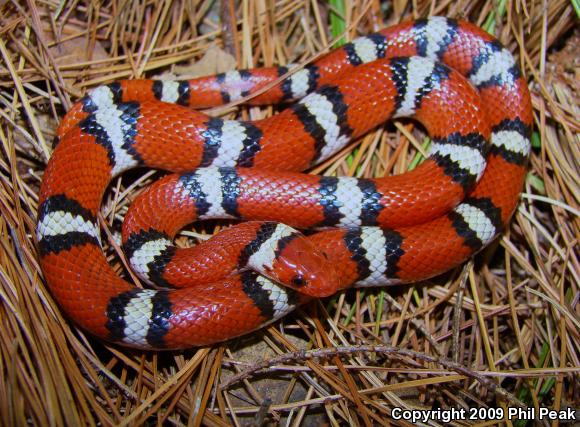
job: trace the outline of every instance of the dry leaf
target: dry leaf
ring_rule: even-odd
[[[103,46],[97,41],[96,41],[92,50],[89,55],[88,46],[88,40],[78,37],[61,42],[51,47],[50,50],[54,57],[58,65],[70,65],[91,60],[96,60],[107,59],[109,56]]]
[[[162,79],[173,79],[177,78],[182,79],[188,79],[220,73],[236,69],[237,65],[236,61],[234,57],[217,46],[214,45],[209,48],[201,59],[195,62],[188,64],[175,66],[173,72],[165,72],[155,77]]]

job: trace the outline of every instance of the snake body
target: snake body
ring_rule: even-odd
[[[299,99],[296,103],[271,118],[252,122],[213,118],[187,107],[209,107],[239,100],[264,88],[290,71],[285,67],[237,71],[186,81],[128,80],[96,88],[68,112],[58,128],[57,143],[42,180],[37,235],[42,269],[51,292],[67,315],[84,329],[101,338],[134,347],[168,349],[210,344],[247,333],[279,318],[313,296],[325,296],[349,286],[371,286],[413,282],[432,277],[458,265],[493,240],[504,229],[518,202],[530,149],[532,120],[531,101],[527,86],[512,55],[491,36],[470,23],[439,17],[400,24],[358,39],[327,54],[249,100],[249,104],[262,105]],[[410,173],[375,179],[305,175],[299,172],[327,158],[350,142],[389,118],[412,115],[424,125],[432,139],[429,157]],[[124,251],[135,272],[146,282],[155,282],[165,289],[141,289],[120,278],[108,264],[102,251],[97,216],[102,196],[112,178],[130,168],[145,166],[173,171],[142,193],[127,212],[122,230]],[[233,218],[253,221],[229,228],[194,248],[176,249],[170,242],[180,228],[192,221],[211,218]],[[282,223],[301,228],[322,228],[304,238]]]

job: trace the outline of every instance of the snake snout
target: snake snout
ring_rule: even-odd
[[[303,294],[314,297],[323,297],[331,295],[337,291],[339,286],[338,276],[333,265],[329,261],[324,253],[315,247],[307,238],[301,236],[294,239],[280,251],[275,268],[277,275],[276,279],[284,285],[294,289]]]

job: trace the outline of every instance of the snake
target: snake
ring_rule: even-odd
[[[417,282],[442,274],[466,261],[493,241],[505,228],[519,201],[531,148],[532,106],[526,80],[512,54],[487,32],[469,22],[443,17],[433,17],[401,23],[356,39],[324,54],[305,66],[291,65],[232,71],[188,80],[123,80],[94,88],[66,113],[57,130],[53,152],[45,170],[40,189],[36,235],[41,267],[49,290],[67,317],[82,329],[103,340],[141,349],[180,349],[217,343],[252,332],[286,315],[300,304],[352,287],[385,286]],[[372,178],[321,176],[304,173],[391,118],[411,117],[422,125],[430,136],[429,154],[416,168],[398,175]],[[121,232],[125,257],[146,288],[123,279],[107,260],[101,239],[99,214],[103,197],[112,179],[131,168],[163,169],[168,173],[138,195],[126,213]],[[224,218],[238,222],[193,247],[179,249],[172,241],[181,228],[193,221]],[[215,118],[200,110],[235,102],[257,105],[281,104],[273,116],[255,121]],[[381,162],[380,153],[372,153],[374,161]]]

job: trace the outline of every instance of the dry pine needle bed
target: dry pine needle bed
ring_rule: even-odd
[[[390,418],[395,408],[502,408],[580,409],[579,376],[580,326],[578,250],[579,226],[579,82],[580,35],[577,27],[580,5],[576,0],[456,1],[243,0],[203,1],[0,1],[0,317],[0,424],[14,425],[410,425]],[[515,55],[529,82],[534,110],[533,151],[522,199],[509,228],[498,240],[463,267],[414,286],[352,290],[303,306],[291,315],[258,332],[211,347],[161,353],[133,351],[96,340],[65,319],[46,288],[39,265],[35,237],[38,191],[60,118],[88,89],[125,78],[191,78],[235,69],[309,62],[336,44],[402,21],[432,15],[468,19],[498,37]],[[368,177],[402,173],[417,164],[426,148],[425,132],[412,121],[398,120],[375,129],[311,171],[316,174]],[[164,173],[138,170],[116,179],[107,191],[100,215],[108,259],[119,274],[128,277],[115,239],[122,219],[135,195]],[[227,106],[210,111],[213,116],[254,120],[274,115],[278,108]],[[193,224],[180,233],[175,243],[185,248],[223,228],[225,223]],[[524,426],[527,422],[513,418],[508,425]],[[476,420],[464,420],[457,425],[476,425]]]

